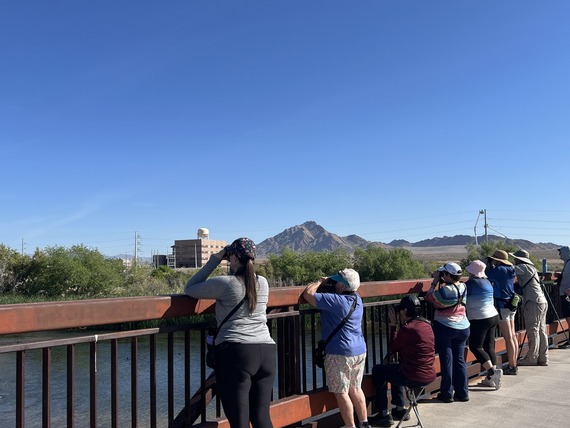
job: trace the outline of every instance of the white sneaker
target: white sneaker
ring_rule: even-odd
[[[491,375],[490,380],[494,382],[495,386],[495,389],[498,390],[501,386],[501,380],[503,372],[503,370],[501,369],[494,369],[494,373],[495,374]]]
[[[494,381],[488,378],[484,378],[480,383],[481,386],[491,387],[496,388],[496,386]]]

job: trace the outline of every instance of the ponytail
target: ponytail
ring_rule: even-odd
[[[256,248],[254,243],[248,238],[237,238],[232,244],[227,247],[227,254],[234,254],[238,259],[240,265],[234,274],[242,279],[245,287],[245,295],[248,301],[249,312],[252,313],[257,305],[257,287],[258,283],[255,271],[254,261],[256,256],[255,251]]]
[[[235,272],[235,276],[240,278],[243,282],[245,287],[245,293],[248,303],[248,308],[250,313],[253,312],[257,304],[257,276],[255,271],[255,267],[253,259],[249,258],[244,259],[246,260],[240,260],[241,265],[237,272]]]
[[[252,313],[257,305],[257,276],[255,272],[255,268],[254,263],[252,259],[248,259],[245,266],[245,276],[244,274],[245,292],[247,297],[248,303],[249,312]]]

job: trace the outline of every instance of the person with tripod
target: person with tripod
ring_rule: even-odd
[[[570,317],[570,247],[564,246],[558,249],[560,259],[564,261],[564,264],[561,272],[557,279],[557,284],[559,288],[561,316],[565,318]],[[570,341],[567,341],[558,345],[558,348],[570,348]]]
[[[526,356],[517,363],[518,366],[548,366],[548,336],[546,330],[546,317],[548,308],[548,304],[542,289],[538,272],[531,260],[527,251],[521,249],[514,253],[509,254],[515,259],[515,266],[516,282],[515,289],[520,288],[523,297],[522,310],[528,341],[528,351]]]

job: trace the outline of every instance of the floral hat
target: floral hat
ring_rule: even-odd
[[[226,252],[229,254],[234,254],[240,260],[250,259],[254,260],[256,257],[255,249],[256,251],[256,246],[251,239],[243,237],[244,238],[239,238],[234,241],[230,245],[226,247]]]

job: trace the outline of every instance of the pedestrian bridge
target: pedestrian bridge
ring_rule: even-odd
[[[215,374],[204,364],[206,330],[210,323],[215,301],[193,299],[183,295],[172,295],[9,305],[0,305],[0,413],[3,427],[143,427],[228,427],[216,393]],[[316,312],[305,305],[300,296],[305,287],[271,288],[268,306],[268,325],[278,346],[277,370],[271,415],[275,427],[342,426],[333,395],[328,393],[322,371],[313,364],[311,351],[320,337]],[[549,367],[522,367],[520,376],[504,376],[504,386],[498,392],[473,386],[470,403],[443,404],[430,397],[439,389],[439,378],[428,386],[426,395],[419,406],[425,426],[454,426],[497,423],[508,426],[519,418],[517,426],[568,426],[557,422],[568,413],[561,405],[568,377],[567,350],[554,349]],[[390,351],[386,342],[387,310],[404,294],[426,292],[432,279],[362,283],[358,293],[365,299],[365,318],[362,330],[368,345],[366,373]],[[568,328],[567,320],[556,320],[559,302],[555,286],[546,285],[553,304],[548,313],[550,342],[553,346],[565,340]],[[481,368],[468,352],[469,372],[472,383],[476,384]],[[504,341],[497,337],[496,348],[499,358],[506,362]],[[375,394],[370,378],[366,375],[363,386],[369,399]],[[517,319],[519,343],[525,338],[521,321]],[[424,303],[424,313],[429,319],[433,314],[430,305]],[[159,327],[148,327],[155,319],[165,323]],[[62,331],[73,333],[65,336],[53,334]]]
[[[473,378],[470,383],[470,402],[442,403],[431,397],[425,397],[420,401],[419,408],[420,415],[426,428],[445,427],[461,428],[482,427],[521,428],[530,427],[543,428],[563,428],[569,426],[568,391],[568,383],[570,379],[570,349],[550,349],[550,362],[548,367],[520,367],[518,376],[503,376],[502,385],[499,390],[478,386],[479,378]]]

